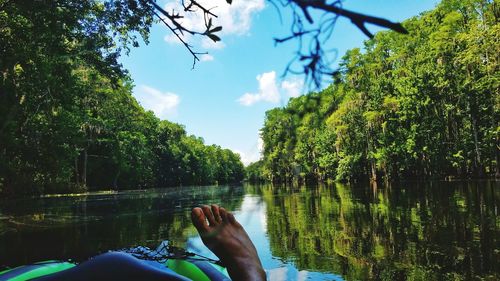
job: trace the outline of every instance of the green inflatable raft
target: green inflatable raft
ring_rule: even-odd
[[[157,250],[151,250],[146,247],[138,247],[126,250],[122,250],[118,253],[124,253],[134,257],[143,262],[152,264],[156,267],[167,272],[172,272],[186,278],[186,280],[207,281],[230,280],[226,268],[218,264],[218,262],[202,256],[184,251],[177,248],[161,245]],[[0,281],[21,281],[33,279],[64,271],[78,266],[78,264],[68,261],[52,260],[48,260],[5,270],[0,272]]]
[[[75,265],[74,263],[58,261],[46,261],[42,262],[36,263],[30,265],[26,265],[7,270],[0,272],[0,280],[5,281],[3,280],[21,281],[28,280],[58,272],[74,267]]]

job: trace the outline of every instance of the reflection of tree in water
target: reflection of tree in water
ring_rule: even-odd
[[[263,187],[262,192],[267,205],[268,233],[273,255],[292,261],[300,269],[304,269],[342,274],[347,280],[364,280],[368,279],[387,280],[456,280],[478,278],[499,278],[499,221],[497,214],[500,190],[491,183],[470,184],[450,183],[440,183],[429,186],[406,185],[401,188],[354,188],[339,184],[332,187],[322,186],[315,188],[281,188]]]
[[[242,205],[243,189],[220,186],[160,190],[144,192],[126,192],[117,194],[23,200],[2,205],[0,211],[3,215],[0,221],[0,265],[19,265],[47,259],[62,259],[71,258],[77,260],[82,260],[101,252],[140,245],[155,247],[161,240],[171,240],[175,245],[183,247],[188,236],[195,233],[191,226],[190,213],[191,208],[200,204],[219,203],[232,210]]]

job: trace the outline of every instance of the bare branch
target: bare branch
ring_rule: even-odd
[[[291,26],[291,35],[281,38],[274,38],[275,44],[283,43],[294,39],[298,41],[296,55],[286,67],[284,75],[288,73],[301,73],[306,74],[306,80],[314,84],[318,89],[322,84],[325,76],[336,72],[330,68],[337,55],[336,51],[324,50],[323,46],[331,39],[337,19],[343,17],[348,19],[362,32],[371,39],[374,35],[367,29],[366,24],[372,24],[406,34],[407,32],[401,24],[390,21],[386,19],[363,14],[344,9],[341,0],[268,0],[277,8],[281,21],[281,14],[277,4],[283,7],[291,7],[293,19]],[[212,19],[218,16],[211,10],[215,8],[208,8],[196,0],[180,0],[179,11],[166,11],[156,3],[156,0],[140,0],[150,4],[155,15],[162,21],[189,52],[193,57],[193,68],[199,59],[198,55],[207,53],[196,52],[185,37],[185,34],[196,36],[205,36],[216,42],[221,40],[217,33],[223,29],[219,26],[213,26]],[[195,30],[187,28],[181,21],[190,14],[203,17],[205,24],[205,30]],[[323,13],[321,17],[317,19],[313,18],[313,11],[318,11]],[[300,70],[293,69],[296,64],[301,65]],[[232,0],[225,0],[228,4],[232,4]]]
[[[181,3],[184,13],[188,13],[199,14],[204,17],[206,30],[202,31],[198,31],[186,28],[181,21],[185,16],[182,14],[173,10],[170,12],[166,11],[155,2],[155,0],[145,0],[152,5],[154,15],[158,17],[159,20],[165,24],[165,25],[184,46],[193,57],[193,69],[195,66],[197,61],[200,61],[198,55],[207,54],[207,52],[196,52],[193,48],[183,37],[185,33],[195,36],[197,35],[202,36],[206,36],[215,42],[220,41],[220,38],[214,33],[222,31],[222,27],[218,26],[214,27],[212,25],[212,18],[218,18],[211,10],[206,8],[194,0],[189,0],[187,3],[183,0]]]
[[[309,8],[315,8],[327,12],[333,13],[343,17],[349,18],[359,29],[369,37],[373,37],[373,35],[366,29],[365,25],[367,23],[390,29],[403,34],[408,34],[408,31],[399,23],[395,23],[383,18],[376,17],[362,14],[343,9],[335,4],[327,4],[325,0],[291,0],[304,10],[306,10]]]
[[[358,13],[344,9],[340,0],[334,1],[329,3],[325,0],[270,0],[274,4],[279,3],[283,7],[291,6],[292,15],[291,35],[281,38],[274,38],[275,44],[283,43],[294,39],[298,41],[296,55],[287,66],[284,72],[283,76],[289,74],[305,74],[306,85],[313,83],[316,88],[320,88],[323,83],[324,76],[332,76],[338,71],[331,68],[333,61],[337,58],[337,54],[336,50],[324,50],[323,47],[327,41],[331,39],[337,19],[340,17],[348,18],[360,31],[370,38],[374,35],[367,29],[366,24],[373,24],[382,27],[391,29],[397,32],[405,34],[408,33],[400,23],[395,23],[385,19]],[[311,15],[312,9],[323,13],[319,19],[314,19]],[[294,69],[298,64],[300,68]]]
[[[217,15],[216,15],[209,10],[213,9],[214,8],[208,9],[207,9],[201,5],[197,2],[193,0],[190,1],[192,5],[197,7],[201,9],[203,12],[203,13],[211,16],[217,18]]]
[[[192,48],[192,46],[187,43],[177,32],[176,29],[175,29],[168,24],[156,11],[153,11],[154,14],[165,24],[178,39],[186,48],[191,54],[193,57],[193,62],[192,69],[194,69],[196,62],[200,60],[199,59],[198,55],[204,54],[208,54],[206,52],[202,53],[198,52],[195,52]]]

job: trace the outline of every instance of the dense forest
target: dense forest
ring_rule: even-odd
[[[261,135],[264,143],[263,159],[247,167],[247,177],[253,180],[269,180],[275,182],[289,182],[295,180],[320,180],[333,179],[350,181],[364,178],[377,179],[467,178],[500,175],[500,76],[499,67],[500,45],[500,5],[497,1],[475,0],[444,0],[433,10],[403,22],[410,35],[403,35],[391,31],[378,33],[373,40],[366,41],[363,49],[352,49],[341,59],[339,71],[331,85],[322,91],[291,99],[285,107],[273,109],[267,112]]]
[[[0,80],[0,195],[15,195],[69,192],[114,188],[118,189],[223,183],[242,181],[244,168],[239,155],[215,145],[206,146],[201,138],[189,136],[181,125],[157,119],[151,111],[145,111],[132,96],[133,83],[130,77],[118,62],[118,57],[132,46],[137,46],[139,34],[146,42],[152,20],[151,15],[136,9],[136,13],[130,13],[132,2],[70,1],[0,1],[0,69],[2,76]]]
[[[461,178],[500,175],[500,121],[499,32],[500,4],[489,0],[444,0],[436,9],[403,22],[410,35],[381,31],[361,49],[350,50],[342,59],[333,84],[322,91],[291,99],[287,106],[268,111],[261,135],[264,142],[263,159],[247,168],[247,178],[285,182],[296,180],[353,180],[363,178]],[[0,1],[0,176],[0,194],[9,195],[67,192],[113,188],[120,189],[234,182],[242,179],[244,169],[238,155],[214,145],[206,146],[201,138],[188,135],[182,126],[156,117],[142,108],[132,96],[133,81],[117,60],[131,48],[138,46],[140,36],[147,44],[154,13],[140,1],[23,1]]]

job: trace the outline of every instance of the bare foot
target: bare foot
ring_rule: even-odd
[[[216,205],[208,206],[205,205],[200,208],[194,208],[191,214],[192,220],[194,225],[197,229],[204,243],[210,250],[214,252],[227,268],[229,274],[232,280],[265,280],[266,276],[256,250],[248,235],[241,225],[235,220],[234,216],[223,208]]]

